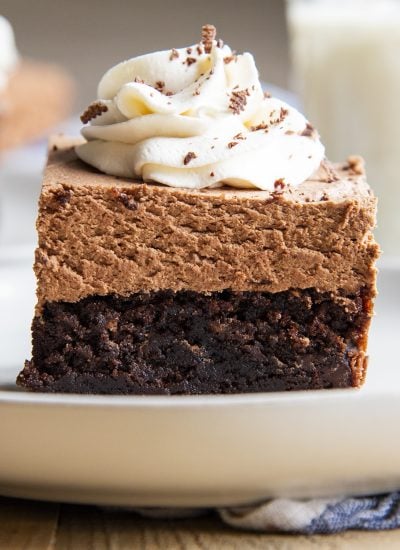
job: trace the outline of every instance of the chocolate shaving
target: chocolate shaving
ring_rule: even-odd
[[[187,57],[185,63],[189,66],[196,62],[197,61],[196,58],[191,57]]]
[[[275,125],[278,124],[279,124],[284,121],[284,120],[288,114],[288,110],[282,107],[281,108],[279,114],[279,115],[276,119],[272,120],[271,119],[271,124]]]
[[[187,153],[183,161],[184,165],[186,165],[194,159],[198,157],[197,156],[194,152],[191,151]]]
[[[358,175],[362,175],[365,173],[364,162],[363,158],[359,156],[356,155],[352,155],[347,158],[348,167],[354,174]]]
[[[277,179],[274,183],[274,187],[275,191],[283,191],[284,187],[285,189],[286,184],[284,180],[284,178],[279,178],[281,179]]]
[[[252,132],[260,130],[264,130],[268,129],[268,124],[267,124],[263,122],[255,126],[251,126],[250,131]]]
[[[215,173],[214,175],[214,172],[211,172],[210,175],[210,177],[214,177]]]
[[[233,135],[233,139],[245,140],[247,138],[240,132],[234,136]]]
[[[196,49],[199,56],[203,54],[204,52],[204,51],[201,45],[197,45]]]
[[[81,116],[80,119],[83,124],[87,123],[98,116],[108,111],[108,107],[103,103],[99,101],[96,101],[88,106],[87,108]]]
[[[233,141],[228,143],[228,148],[230,149],[236,146],[238,143],[237,141]]]
[[[158,91],[162,93],[165,87],[165,82],[163,81],[157,81],[155,84],[154,88]]]
[[[301,132],[301,136],[313,138],[316,137],[316,131],[314,127],[308,122],[307,123],[305,129]]]
[[[133,81],[133,82],[143,84],[146,82],[144,80],[138,77],[135,77]]]
[[[204,46],[205,53],[210,53],[211,51],[213,42],[216,36],[216,29],[214,25],[209,24],[202,26],[202,37],[201,42]]]
[[[179,53],[174,47],[171,51],[170,58],[168,58],[172,61],[174,59],[175,59],[179,58]]]
[[[186,52],[190,55],[192,52],[192,47],[191,49],[190,47],[186,49]]]
[[[231,56],[225,56],[223,60],[225,64],[228,64],[235,60],[236,60],[237,56],[233,55],[229,55]]]
[[[55,200],[60,206],[65,207],[70,201],[72,197],[72,190],[67,188],[63,188],[59,190],[57,190],[54,194],[54,198]]]
[[[295,132],[292,130],[288,130],[284,133],[287,135],[293,135]]]
[[[340,179],[339,175],[337,173],[331,164],[325,159],[321,161],[321,167],[324,171],[326,175],[326,180],[324,180],[328,183],[332,183],[335,181],[339,181]]]
[[[133,211],[138,209],[138,204],[134,198],[134,197],[126,193],[121,192],[118,197],[119,199],[123,204],[126,208]]]
[[[217,42],[217,44],[216,44],[218,48],[223,48],[224,44],[223,40],[222,39],[218,39]]]
[[[230,98],[230,102],[229,107],[233,112],[234,114],[238,114],[245,109],[245,107],[247,103],[247,97],[250,95],[247,89],[245,90],[241,90],[233,91]]]

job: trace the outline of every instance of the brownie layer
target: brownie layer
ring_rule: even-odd
[[[35,318],[33,324],[33,357],[19,376],[18,384],[33,390],[56,392],[135,394],[204,394],[339,388],[361,385],[365,372],[366,359],[364,354],[371,311],[372,290],[365,287],[354,293],[339,293],[319,292],[314,289],[290,290],[277,293],[228,291],[205,293],[166,290],[147,293],[135,293],[128,297],[106,296],[92,296],[75,303],[46,303],[41,316]]]
[[[338,287],[353,293],[361,286],[374,286],[376,273],[374,265],[378,251],[371,232],[375,222],[375,200],[365,179],[361,163],[353,159],[348,163],[334,166],[324,163],[317,175],[297,187],[280,188],[275,192],[228,188],[197,190],[181,189],[120,179],[96,172],[77,159],[72,146],[80,141],[57,138],[51,151],[41,194],[38,222],[39,247],[36,256],[35,270],[38,280],[38,315],[45,303],[61,301],[75,302],[91,295],[116,294],[126,297],[136,292],[166,289],[205,292],[222,290],[279,292],[294,288],[314,288],[335,292]]]

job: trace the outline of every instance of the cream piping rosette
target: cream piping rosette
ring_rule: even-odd
[[[89,106],[81,118],[84,123],[91,122],[81,130],[87,142],[76,148],[78,157],[107,174],[161,183],[169,186],[195,189],[224,185],[273,191],[277,185],[296,185],[307,179],[318,167],[324,155],[324,149],[317,134],[298,111],[281,101],[263,93],[253,56],[248,53],[238,55],[220,41],[215,40],[215,28],[208,24],[203,29],[202,43],[187,48],[151,53],[122,62],[108,71],[101,80],[98,89],[98,101]]]

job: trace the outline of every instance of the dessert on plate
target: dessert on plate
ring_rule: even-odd
[[[362,385],[367,367],[366,345],[375,294],[377,246],[371,233],[375,223],[376,199],[367,183],[362,159],[354,156],[336,165],[324,159],[324,148],[315,129],[296,109],[262,91],[252,55],[237,54],[215,37],[215,27],[206,24],[200,44],[132,58],[110,69],[99,82],[98,99],[83,113],[83,139],[56,136],[51,142],[41,195],[37,225],[39,240],[35,263],[38,302],[32,327],[33,354],[18,378],[18,384],[30,390],[56,392],[140,394],[207,394],[354,387]]]
[[[49,129],[62,120],[69,114],[73,97],[73,85],[69,76],[58,66],[34,60],[20,58],[16,48],[13,31],[9,22],[0,15],[0,151],[18,146],[41,136]]]

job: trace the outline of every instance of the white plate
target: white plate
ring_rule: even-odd
[[[2,343],[0,406],[0,495],[90,503],[141,506],[216,506],[246,503],[274,496],[301,497],[376,492],[400,488],[400,374],[397,344],[400,334],[400,269],[383,269],[380,278],[380,293],[370,345],[371,361],[367,383],[362,390],[339,390],[230,396],[188,397],[115,397],[29,394],[15,391],[14,379],[29,351],[28,320],[31,316],[33,303],[32,292],[33,283],[28,263],[20,262],[2,269],[0,334],[7,336]]]

